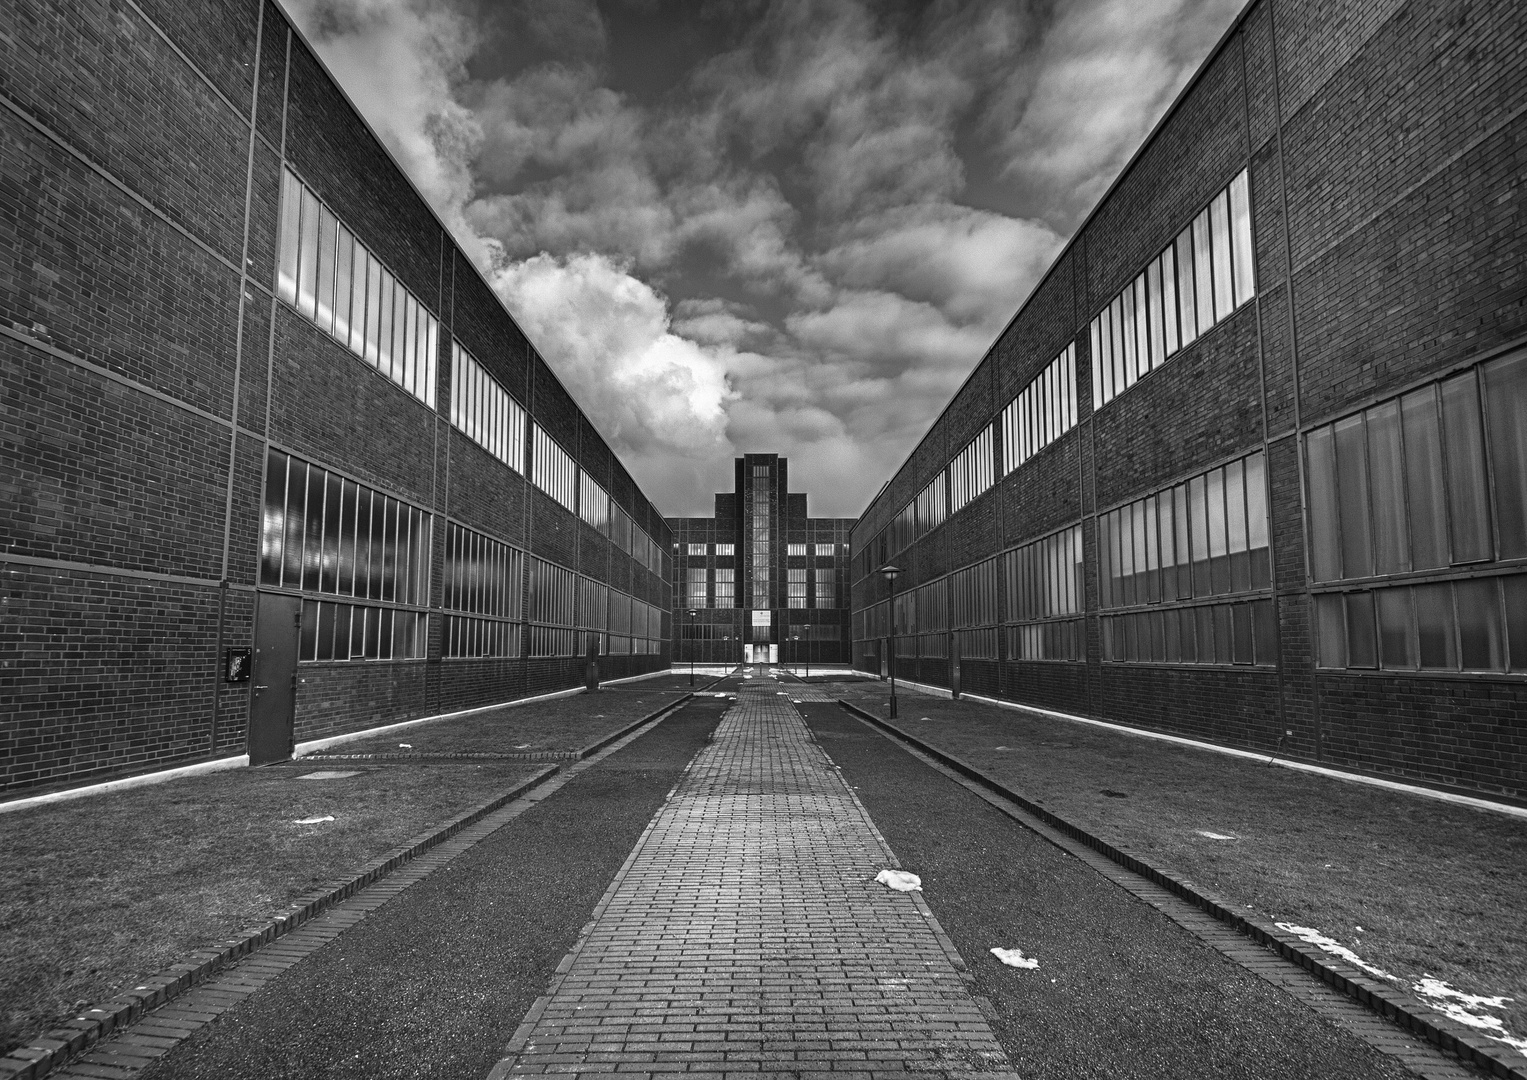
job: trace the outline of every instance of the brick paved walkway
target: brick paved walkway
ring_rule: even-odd
[[[534,1007],[490,1077],[617,1071],[627,1077],[746,1075],[750,1077],[855,1076],[936,1077],[1011,1076],[1009,1063],[961,978],[962,963],[920,896],[893,892],[873,880],[880,869],[898,865],[884,841],[773,679],[747,681],[709,746],[699,754],[618,875],[547,996]]]

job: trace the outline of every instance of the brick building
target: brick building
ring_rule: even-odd
[[[713,517],[666,519],[672,534],[674,569],[672,654],[676,663],[765,663],[847,665],[850,655],[847,583],[849,534],[854,520],[808,517],[807,494],[788,491],[788,460],[771,454],[748,454],[735,459],[735,490],[716,494]]]
[[[256,761],[282,757],[302,741],[583,684],[590,641],[602,650],[605,679],[668,667],[669,528],[277,6],[262,0],[113,4],[98,0],[18,0],[0,38],[0,323],[4,608],[0,629],[0,791],[251,752]]]
[[[1527,797],[1527,149],[1527,28],[1515,0],[1434,3],[1359,0],[1332,8],[1293,0],[1254,0],[1244,11],[853,531],[854,663],[881,671],[894,625],[900,675],[947,687],[956,657],[964,689],[1076,715],[1521,800]],[[893,588],[874,571],[890,562],[903,570]]]

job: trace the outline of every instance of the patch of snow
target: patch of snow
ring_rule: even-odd
[[[324,815],[301,819],[294,821],[295,824],[304,825],[310,825],[324,822],[335,821],[334,815]]]
[[[397,744],[401,748],[412,749],[412,744],[404,743]]]
[[[1411,988],[1433,1007],[1457,1022],[1478,1030],[1488,1038],[1508,1045],[1527,1055],[1527,1039],[1514,1037],[1506,1029],[1501,1019],[1485,1014],[1485,1010],[1502,1008],[1513,998],[1502,996],[1471,995],[1454,989],[1445,981],[1426,975]]]
[[[1002,746],[997,746],[993,750],[1002,751],[1009,749],[1006,745]]]
[[[891,889],[902,892],[921,891],[921,880],[918,875],[903,871],[888,869],[884,869],[876,876],[875,881],[886,885]]]
[[[1338,957],[1365,971],[1382,978],[1392,980],[1396,977],[1385,971],[1364,961],[1354,952],[1333,939],[1322,934],[1314,928],[1302,927],[1287,923],[1281,922],[1274,924],[1279,928],[1322,950]]]
[[[320,770],[300,775],[296,779],[307,780],[324,780],[345,778],[360,775],[360,770]]]
[[[1037,958],[1026,958],[1020,949],[1005,949],[995,947],[989,950],[1003,964],[1011,967],[1029,969],[1036,969],[1040,966]]]
[[[531,744],[517,744],[512,748],[517,749],[525,749],[530,748]]]
[[[1234,835],[1222,834],[1207,830],[1194,830],[1198,835],[1215,840],[1234,840],[1239,838]]]

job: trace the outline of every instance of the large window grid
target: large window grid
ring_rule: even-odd
[[[1140,274],[1093,319],[1089,327],[1094,409],[1100,408],[1250,299],[1255,293],[1248,174],[1243,170]]]
[[[947,579],[948,600],[951,626],[958,634],[961,657],[973,659],[997,659],[998,590],[997,585],[997,559],[993,558],[953,572]]]
[[[787,568],[787,607],[803,609],[807,607],[808,593],[808,572],[806,568]]]
[[[730,608],[736,606],[735,581],[735,568],[716,568],[714,572],[715,577],[714,586],[714,606],[718,608]]]
[[[447,611],[443,649],[445,657],[518,657],[521,652],[520,620],[522,611],[523,555],[518,549],[448,521],[444,567],[442,605]]]
[[[1275,666],[1277,662],[1277,631],[1271,599],[1155,608],[1101,618],[1102,658],[1107,661],[1175,664]]]
[[[991,487],[993,480],[994,463],[993,454],[993,427],[989,425],[949,464],[949,513],[954,514]]]
[[[1002,472],[1006,475],[1072,428],[1077,422],[1075,346],[1072,342],[1006,406],[1002,415],[1003,453]]]
[[[571,513],[578,514],[577,493],[578,468],[571,456],[547,434],[541,426],[532,422],[533,439],[531,469],[531,482]]]
[[[284,168],[279,243],[277,294],[320,328],[429,407],[435,408],[439,322],[293,172]]]
[[[576,602],[575,575],[573,571],[530,555],[527,559],[528,575],[528,606],[527,617],[530,623],[530,656],[537,657],[573,656],[580,654],[577,630],[573,629],[576,623]]]
[[[836,573],[835,569],[820,567],[814,570],[814,576],[812,598],[810,606],[814,608],[837,608],[836,591]]]
[[[1098,517],[1101,607],[1110,608],[1186,600],[1269,588],[1270,578],[1264,453],[1259,451]]]
[[[707,571],[705,567],[689,567],[686,571],[686,584],[684,606],[691,608],[707,607]]]
[[[1075,525],[1005,553],[1006,609],[1007,618],[1008,658],[1030,660],[1085,660],[1085,639],[1083,631],[1084,567],[1081,525]]]
[[[607,537],[610,535],[610,514],[611,502],[605,489],[585,472],[580,474],[578,496],[579,514],[583,521]]]
[[[523,408],[460,343],[452,339],[451,418],[452,424],[498,459],[518,472],[524,473],[524,445],[526,414]]]

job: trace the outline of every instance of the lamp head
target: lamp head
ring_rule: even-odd
[[[888,563],[877,571],[884,577],[887,582],[894,583],[901,570],[897,567]]]
[[[694,618],[697,614],[697,611],[694,609],[689,609],[687,613],[690,618]]]

